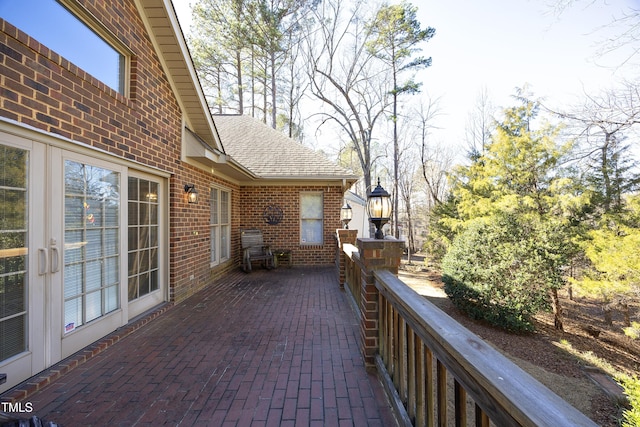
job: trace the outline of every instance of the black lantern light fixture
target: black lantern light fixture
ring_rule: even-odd
[[[378,179],[378,183],[375,189],[367,195],[367,213],[370,222],[374,224],[376,228],[375,237],[377,239],[383,239],[384,235],[381,228],[391,219],[391,201],[390,194],[381,187],[379,177]]]
[[[344,205],[341,208],[341,219],[343,226],[344,229],[348,229],[348,223],[351,221],[353,213],[351,207],[345,199]]]
[[[194,184],[187,184],[183,187],[186,194],[187,192],[187,199],[188,203],[193,204],[197,203],[198,201],[198,193],[196,189]]]

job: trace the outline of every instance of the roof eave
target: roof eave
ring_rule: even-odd
[[[134,0],[140,13],[163,68],[189,127],[209,144],[220,151],[225,152],[210,112],[185,39],[171,0]]]

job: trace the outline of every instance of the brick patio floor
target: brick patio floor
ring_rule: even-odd
[[[170,308],[163,314],[25,399],[34,409],[33,414],[67,427],[84,426],[186,425],[230,426],[395,426],[396,422],[376,375],[365,370],[358,345],[358,328],[355,316],[338,285],[334,268],[293,268],[268,271],[258,269],[249,275],[235,271],[182,303]]]

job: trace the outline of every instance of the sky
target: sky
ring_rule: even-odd
[[[585,91],[592,93],[611,86],[620,79],[633,77],[639,68],[628,63],[621,67],[629,49],[620,50],[604,56],[598,55],[599,43],[621,31],[608,25],[631,7],[640,8],[640,0],[579,0],[561,14],[553,13],[553,0],[415,0],[411,3],[418,7],[418,18],[423,27],[435,27],[436,35],[424,45],[421,54],[432,58],[432,66],[419,72],[417,79],[423,83],[421,96],[438,99],[439,116],[431,137],[437,142],[462,148],[465,128],[471,110],[476,103],[480,92],[486,89],[490,102],[497,108],[512,107],[515,88],[528,85],[534,96],[542,98],[547,105],[557,108],[579,103]],[[173,0],[183,29],[188,32],[189,4],[196,0]]]
[[[623,77],[630,78],[637,69],[630,64],[621,67],[629,49],[618,50],[610,55],[599,56],[600,42],[616,34],[619,29],[605,27],[630,7],[640,8],[640,0],[599,0],[578,2],[558,16],[549,5],[553,0],[506,0],[462,1],[420,0],[418,15],[421,23],[436,28],[436,35],[424,46],[423,53],[433,58],[432,66],[420,74],[424,91],[432,98],[440,98],[439,105],[442,115],[442,126],[437,137],[445,142],[457,134],[461,139],[470,111],[477,101],[480,91],[485,88],[493,105],[499,108],[511,106],[515,88],[528,84],[534,95],[542,98],[547,105],[557,108],[580,102],[585,91],[592,93],[608,87]]]

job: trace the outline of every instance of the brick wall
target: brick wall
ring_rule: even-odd
[[[171,301],[182,301],[204,287],[214,279],[238,265],[239,252],[240,200],[239,187],[199,169],[184,164],[183,181],[172,180],[170,192],[180,197],[173,197],[170,206],[170,228],[171,232],[170,247],[170,282],[172,286],[170,290]],[[212,185],[231,191],[231,252],[229,260],[213,268],[210,268],[210,189]],[[187,204],[184,188],[184,184],[194,184],[198,192],[198,204]]]
[[[294,185],[290,186],[270,186],[242,187],[240,205],[240,228],[258,228],[262,230],[265,242],[275,249],[292,249],[293,261],[294,265],[314,265],[333,264],[335,255],[335,230],[341,227],[340,216],[340,209],[343,197],[341,186],[313,185]],[[301,245],[300,240],[300,192],[323,192],[324,207],[323,245]],[[276,225],[268,225],[263,218],[264,209],[271,204],[280,207],[284,214],[281,222]]]
[[[232,230],[239,229],[239,188],[181,162],[182,114],[137,10],[132,0],[103,1],[99,0],[80,0],[87,10],[101,21],[134,55],[131,61],[130,92],[126,97],[107,86],[4,20],[0,19],[0,116],[113,154],[134,161],[169,172],[170,222],[170,300],[180,301],[207,284],[208,279],[232,267],[239,255],[232,252],[232,261],[211,270],[209,266],[209,212],[208,189],[211,184],[220,184],[232,190]],[[186,204],[183,187],[187,182],[196,184],[201,196],[201,202],[196,205]],[[232,251],[237,251],[238,236],[236,231],[232,236]]]

